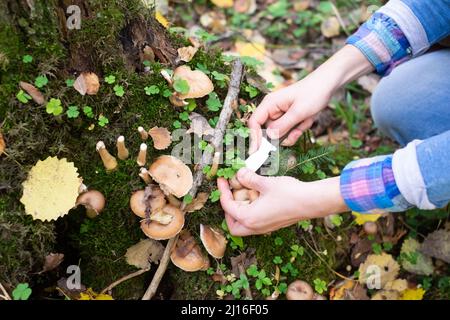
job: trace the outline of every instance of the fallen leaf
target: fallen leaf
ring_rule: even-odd
[[[149,268],[151,263],[158,263],[162,256],[164,250],[164,246],[159,242],[155,240],[151,239],[146,239],[141,241],[127,249],[125,256],[127,263],[141,269]]]
[[[382,215],[380,214],[363,214],[353,211],[352,210],[352,214],[355,218],[355,222],[359,225],[363,225],[366,222],[372,221],[373,222],[377,221]]]
[[[365,261],[367,257],[372,251],[372,242],[366,238],[362,239],[358,239],[356,243],[352,249],[350,257],[352,266],[356,267],[360,266],[361,263]]]
[[[169,22],[160,11],[156,11],[155,13],[155,17],[158,22],[163,26],[166,28],[168,28],[170,24],[169,23]]]
[[[193,199],[191,203],[190,203],[186,206],[185,211],[190,213],[196,211],[201,210],[206,202],[207,202],[209,194],[204,192],[201,192],[197,194],[196,198]]]
[[[234,257],[231,257],[230,260],[232,268],[232,270],[231,270],[234,275],[239,276],[240,274],[239,269],[239,265],[241,265],[242,266],[244,270],[246,270],[252,265],[257,265],[256,254],[255,256],[256,250],[253,248],[248,248],[247,250],[243,252],[239,255]]]
[[[415,289],[407,289],[402,292],[400,298],[400,300],[422,300],[424,295],[426,291],[422,288],[417,288]]]
[[[422,244],[420,251],[425,254],[432,257],[442,260],[450,264],[450,231],[444,230],[438,230],[427,235],[427,236]]]
[[[75,300],[79,298],[81,293],[86,291],[87,289],[85,285],[81,284],[80,285],[78,289],[75,288],[74,289],[72,285],[70,290],[68,287],[68,283],[72,284],[72,280],[70,280],[64,277],[61,277],[57,282],[57,288],[63,293],[71,299]]]
[[[85,292],[81,292],[79,297],[78,300],[114,300],[111,295],[100,293],[100,294],[95,292],[92,288],[88,288]]]
[[[367,295],[367,290],[360,284],[356,281],[346,280],[330,290],[330,300],[369,300],[369,297]]]
[[[284,67],[295,67],[303,57],[307,54],[306,50],[299,47],[295,47],[293,48],[282,48],[276,49],[273,51],[271,56],[274,61],[278,64]]]
[[[391,255],[384,253],[380,255],[373,254],[368,256],[365,262],[359,266],[359,279],[360,283],[365,284],[373,278],[371,276],[375,277],[374,272],[379,272],[379,279],[381,287],[383,287],[390,281],[395,280],[397,276],[400,269],[399,264],[395,261]]]
[[[234,10],[239,13],[246,14],[253,14],[256,10],[257,9],[256,0],[236,0],[234,3]]]
[[[371,300],[399,300],[400,296],[400,295],[397,291],[391,290],[381,290],[377,292],[372,296]]]
[[[148,132],[148,134],[152,137],[154,145],[154,148],[158,150],[163,150],[169,147],[172,141],[171,135],[170,131],[166,128],[162,127],[152,127]]]
[[[332,16],[322,21],[321,27],[321,31],[323,35],[327,38],[331,38],[335,36],[338,36],[340,32],[340,25],[339,21],[336,17]]]
[[[4,152],[6,148],[6,144],[2,133],[0,131],[0,154],[1,156]]]
[[[184,47],[178,48],[177,53],[178,51],[178,59],[185,62],[190,62],[198,50],[198,48],[191,46],[186,46],[188,47]]]
[[[207,119],[201,115],[195,112],[191,112],[190,116],[189,114],[189,118],[191,121],[190,127],[186,132],[186,134],[194,133],[195,134],[201,138],[203,136],[213,136],[215,131],[210,125]]]
[[[296,0],[298,1],[294,1],[293,8],[294,10],[298,12],[299,11],[304,11],[309,8],[311,4],[311,0]]]
[[[38,219],[44,221],[54,220],[68,213],[76,204],[76,200],[79,194],[78,192],[82,181],[78,174],[77,169],[72,162],[68,162],[65,158],[59,159],[56,157],[49,157],[43,161],[39,160],[30,170],[27,180],[22,183],[23,189],[23,194],[20,201],[25,207],[25,212],[33,216],[33,219]]]
[[[75,90],[77,90],[80,94],[84,96],[86,94],[90,95],[94,95],[98,92],[100,85],[98,76],[95,73],[91,72],[82,72],[77,78],[75,81],[73,86]]]
[[[416,240],[412,238],[407,238],[403,243],[401,249],[401,254],[405,255],[408,257],[414,256],[414,261],[409,261],[408,258],[401,259],[401,264],[404,269],[409,272],[420,275],[431,275],[434,271],[434,266],[431,257],[427,256],[420,252],[421,244]]]
[[[373,93],[380,80],[380,78],[378,75],[374,74],[368,74],[370,75],[365,75],[357,79],[357,83],[367,91],[371,93]]]
[[[42,271],[39,272],[39,274],[50,271],[56,268],[60,265],[64,258],[64,254],[58,253],[49,253],[45,258],[44,266],[43,267]]]
[[[35,86],[31,84],[26,82],[20,81],[19,84],[20,87],[29,94],[32,98],[37,104],[41,105],[45,103],[45,99],[43,95]]]
[[[387,282],[383,289],[386,290],[393,290],[399,292],[401,292],[407,289],[408,287],[408,282],[404,279],[395,279],[395,280]]]
[[[252,42],[236,41],[235,46],[236,51],[242,56],[245,56],[252,57],[258,60],[264,60],[266,51],[264,43]]]
[[[233,0],[212,0],[210,1],[218,7],[223,8],[229,8],[233,7]]]

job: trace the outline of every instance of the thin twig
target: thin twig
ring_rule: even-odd
[[[0,282],[0,290],[1,290],[3,294],[1,296],[0,294],[0,298],[4,299],[5,300],[12,300],[10,296],[6,290]]]
[[[132,273],[125,276],[119,279],[112,283],[101,291],[102,295],[103,294],[110,291],[116,286],[125,281],[140,275],[150,270],[150,267],[146,267],[148,268],[144,268]]]
[[[339,22],[339,23],[341,26],[346,35],[348,36],[350,35],[344,22],[336,5],[334,2],[334,1],[329,2],[331,3],[332,9]]]
[[[222,151],[222,145],[225,132],[233,111],[233,107],[237,100],[240,88],[243,72],[243,65],[239,58],[233,61],[229,87],[217,125],[211,143],[216,151]],[[150,300],[155,294],[161,280],[168,266],[172,249],[177,242],[178,236],[176,236],[168,241],[159,265],[152,280],[143,297],[142,300]],[[194,175],[194,180],[193,185],[189,193],[194,199],[198,189],[201,185],[204,177],[203,168],[211,163],[213,154],[210,150],[205,150],[205,151]],[[183,202],[181,210],[184,210],[186,203]]]

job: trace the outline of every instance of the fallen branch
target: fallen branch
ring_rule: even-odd
[[[10,296],[6,290],[0,282],[0,289],[2,292],[2,294],[0,296],[1,299],[6,300],[12,300]]]
[[[214,136],[211,142],[214,148],[221,152],[221,148],[226,128],[233,112],[233,108],[237,102],[237,98],[240,90],[241,81],[243,73],[243,63],[237,58],[232,64],[232,69],[229,87],[219,119],[215,129]],[[149,300],[153,297],[168,266],[172,249],[176,243],[178,236],[176,236],[168,241],[159,265],[152,280],[143,297],[142,300]],[[208,150],[203,153],[202,158],[195,172],[193,185],[189,193],[194,199],[198,189],[201,185],[204,179],[203,168],[212,162],[213,152]],[[186,204],[183,202],[181,209],[184,210]]]
[[[140,275],[150,270],[150,267],[146,267],[148,268],[141,269],[137,271],[122,277],[122,278],[119,279],[112,283],[101,291],[101,294],[103,294],[110,291],[115,287],[121,283],[125,281]]]

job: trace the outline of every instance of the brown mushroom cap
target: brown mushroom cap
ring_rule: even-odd
[[[178,67],[174,70],[173,79],[182,79],[188,82],[189,86],[189,92],[184,95],[180,95],[180,99],[199,98],[206,96],[214,90],[214,86],[212,82],[207,75],[203,72],[199,70],[191,70],[189,66],[184,65]]]
[[[312,300],[314,296],[314,292],[312,288],[307,282],[300,280],[296,280],[289,285],[287,290],[286,297],[289,300]]]
[[[223,234],[218,230],[214,228],[200,224],[200,238],[205,248],[209,254],[215,258],[219,259],[223,257],[225,252],[226,248],[227,241]]]
[[[258,191],[244,188],[241,189],[233,190],[233,197],[235,201],[241,201],[250,203],[256,200],[259,196],[259,195]]]
[[[182,197],[188,193],[193,184],[193,178],[192,173],[188,166],[186,165],[180,160],[172,156],[164,155],[157,158],[157,160],[149,167],[149,173],[154,180],[159,183],[161,189],[167,194],[172,194],[177,197]]]
[[[130,206],[133,213],[142,218],[145,218],[146,216],[145,190],[138,190],[131,195],[130,202]],[[150,187],[152,192],[151,197],[149,201],[150,208],[152,212],[159,210],[166,205],[166,201],[163,193],[159,187],[155,185],[150,185],[147,187]]]
[[[363,226],[364,231],[369,235],[373,235],[377,234],[378,230],[377,223],[372,221],[366,221]]]
[[[148,132],[148,133],[152,138],[154,144],[154,148],[158,150],[163,150],[169,147],[172,141],[171,133],[170,132],[167,128],[161,127],[152,127]]]
[[[189,104],[189,103],[179,97],[178,94],[174,93],[169,98],[169,100],[173,106],[179,107],[183,107]]]
[[[84,95],[86,94],[90,95],[94,95],[98,92],[100,85],[98,76],[95,73],[91,72],[82,72],[77,78],[74,83],[73,87],[81,94]]]
[[[172,262],[178,267],[184,271],[193,272],[207,269],[209,266],[209,259],[204,255],[192,236],[187,232],[183,232],[183,233],[178,240],[172,252],[170,257]]]
[[[229,181],[230,187],[234,190],[238,190],[243,188],[242,184],[239,182],[236,176],[232,177]]]
[[[185,219],[183,212],[178,208],[171,205],[166,205],[161,209],[164,214],[172,216],[172,220],[167,224],[162,224],[155,221],[151,221],[149,222],[144,219],[141,223],[141,228],[144,233],[150,238],[157,240],[164,240],[172,238],[180,232],[184,225]]]
[[[88,217],[93,218],[98,215],[103,209],[105,205],[105,199],[104,195],[100,192],[96,190],[89,190],[79,195],[76,201],[76,205],[82,205],[86,208]]]

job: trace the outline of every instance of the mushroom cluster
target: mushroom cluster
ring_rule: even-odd
[[[259,197],[259,193],[258,191],[245,188],[240,183],[237,179],[238,178],[234,177],[230,179],[229,183],[232,190],[233,197],[235,201],[238,201],[244,204],[249,204],[254,201]]]

